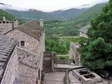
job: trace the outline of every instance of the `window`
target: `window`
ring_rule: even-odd
[[[25,41],[21,41],[21,46],[25,46]]]

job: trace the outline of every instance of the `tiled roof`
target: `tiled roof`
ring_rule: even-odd
[[[16,41],[15,41],[12,39],[11,39],[8,37],[4,35],[0,35],[0,81],[1,81],[5,70],[8,62],[13,51],[16,45]]]
[[[43,29],[40,25],[40,22],[35,20],[31,20],[33,21],[30,21],[25,24],[21,25],[16,28],[17,29],[33,37],[34,38],[39,40],[40,37],[43,31]]]

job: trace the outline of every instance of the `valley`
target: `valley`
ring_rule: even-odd
[[[15,84],[19,81],[20,82],[24,84],[29,84],[27,83],[36,84],[82,84],[80,83],[87,84],[111,84],[112,76],[112,38],[111,40],[112,36],[111,32],[112,30],[111,24],[112,26],[112,4],[111,0],[110,0],[108,4],[106,3],[102,3],[94,5],[90,7],[82,8],[73,8],[65,10],[59,10],[51,12],[46,12],[34,9],[23,10],[19,10],[8,8],[1,8],[0,11],[0,22],[1,34],[7,36],[11,37],[9,40],[13,38],[13,40],[17,41],[17,42],[15,50],[16,51],[20,53],[16,55],[14,53],[14,56],[18,56],[18,58],[16,58],[16,62],[19,68],[19,73],[17,73],[17,80],[15,77]],[[16,72],[16,69],[14,69],[14,72]],[[5,5],[1,3],[0,5]]]

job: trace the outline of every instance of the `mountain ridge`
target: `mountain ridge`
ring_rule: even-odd
[[[83,11],[85,10],[83,9],[74,9],[76,8],[72,9],[63,11],[58,10],[60,11],[50,12],[45,12],[38,10],[30,9],[26,11],[21,11],[9,9],[6,9],[4,10],[18,17],[22,17],[22,18],[30,20],[28,19],[39,19],[52,20],[70,20],[72,17],[73,16],[76,14],[78,14]]]

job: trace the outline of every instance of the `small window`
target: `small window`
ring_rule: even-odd
[[[25,41],[21,41],[21,46],[25,46]]]

